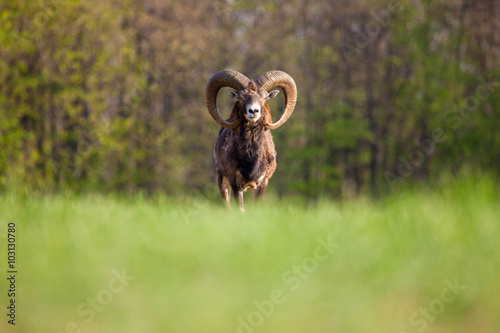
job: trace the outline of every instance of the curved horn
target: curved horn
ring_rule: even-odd
[[[291,76],[286,73],[282,71],[277,70],[273,70],[263,74],[255,81],[259,87],[263,89],[268,90],[274,87],[278,87],[282,88],[285,95],[285,107],[282,115],[278,121],[272,124],[266,124],[266,128],[271,130],[276,129],[283,125],[293,113],[297,98],[297,90],[296,85],[294,81]]]
[[[233,70],[222,70],[213,75],[208,81],[206,87],[206,102],[209,113],[218,124],[225,128],[234,129],[241,123],[241,118],[233,122],[228,122],[224,120],[219,111],[217,105],[217,95],[219,90],[224,87],[229,87],[238,91],[245,88],[251,82],[245,75]]]

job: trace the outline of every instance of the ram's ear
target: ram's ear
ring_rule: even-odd
[[[238,99],[238,95],[237,91],[230,89],[231,90],[227,90],[227,94],[228,94],[230,98],[234,99]]]
[[[275,98],[280,91],[278,90],[272,90],[274,91],[270,91],[268,94],[268,98],[266,99],[271,99]]]

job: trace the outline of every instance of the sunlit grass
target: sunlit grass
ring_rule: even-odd
[[[3,194],[0,200],[2,235],[6,233],[6,223],[14,219],[17,224],[18,267],[17,332],[64,332],[68,322],[74,322],[82,332],[413,332],[421,330],[428,332],[497,332],[500,327],[500,241],[500,212],[498,187],[486,177],[449,182],[432,190],[418,189],[403,191],[381,201],[360,200],[341,203],[327,200],[307,204],[271,198],[243,215],[236,209],[227,212],[220,204],[199,198],[189,201],[163,197],[152,200],[140,196],[122,199],[99,195],[59,195],[51,196]],[[439,301],[448,284],[456,280],[467,287],[441,309]],[[117,282],[112,286],[123,290],[109,293],[109,284],[122,270],[134,278],[122,286]],[[315,257],[318,246],[327,241],[336,244],[331,253],[321,250],[322,260]],[[100,297],[109,303],[97,303],[100,312],[85,304],[91,299]],[[1,300],[5,300],[6,279],[0,281]],[[269,307],[273,292],[279,294],[280,301]],[[418,312],[429,308],[431,321]],[[10,327],[2,314],[1,331]],[[0,265],[5,268],[6,254],[1,254]],[[68,332],[77,332],[70,324]]]

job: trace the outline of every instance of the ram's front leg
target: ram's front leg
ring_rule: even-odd
[[[230,201],[230,197],[231,187],[228,179],[227,178],[222,176],[222,174],[218,174],[218,183],[221,195],[228,209],[231,209]]]
[[[244,194],[243,190],[240,190],[234,187],[233,188],[233,192],[236,199],[237,197],[239,204],[240,209],[243,213],[245,212],[244,203],[244,198],[243,194]]]
[[[237,195],[238,197],[239,204],[240,210],[244,213],[245,213],[244,202],[244,195],[243,197],[244,192],[241,190],[239,190]]]
[[[235,199],[237,199],[239,203],[240,209],[244,214],[245,211],[244,204],[243,189],[238,183],[236,179],[234,179],[231,183],[232,192],[233,192]]]

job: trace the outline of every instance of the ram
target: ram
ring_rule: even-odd
[[[252,191],[252,200],[260,199],[265,192],[269,181],[277,167],[276,160],[276,153],[271,131],[283,125],[291,115],[295,107],[297,96],[297,91],[295,83],[291,76],[284,72],[275,70],[267,72],[253,82],[244,75],[234,70],[223,70],[213,75],[206,84],[206,102],[208,111],[213,118],[221,127],[214,151],[215,163],[219,190],[226,204],[230,209],[230,201],[231,191],[238,200],[241,211],[245,212],[243,194],[249,187]],[[235,90],[228,90],[229,96],[235,100],[232,111],[228,119],[224,120],[217,107],[217,94],[222,87],[228,87]],[[283,90],[285,97],[285,107],[279,120],[273,124],[271,117],[270,109],[266,101],[273,98],[278,94],[279,90],[268,91],[276,86]]]

